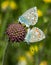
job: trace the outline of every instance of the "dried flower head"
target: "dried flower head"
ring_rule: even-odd
[[[15,24],[11,24],[7,29],[7,34],[9,38],[11,41],[15,41],[19,42],[24,40],[26,33],[26,31],[24,27],[22,27],[24,26],[18,23],[13,23]]]

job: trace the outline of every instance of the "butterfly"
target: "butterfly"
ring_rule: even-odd
[[[38,22],[38,18],[37,7],[32,7],[34,8],[31,8],[21,15],[18,20],[21,24],[25,24],[26,26],[27,27],[28,27],[27,33],[25,37],[25,41],[29,43],[37,42],[42,40],[45,39],[45,35],[43,31],[42,32],[39,28],[35,27],[32,27],[34,28],[30,29],[30,25],[32,25],[32,26],[36,24]]]

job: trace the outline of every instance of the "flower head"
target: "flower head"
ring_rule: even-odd
[[[4,10],[8,7],[9,3],[8,1],[4,1],[1,5],[1,8]]]
[[[19,58],[20,61],[26,60],[25,56],[22,56],[20,57]]]
[[[9,5],[10,5],[10,8],[14,10],[15,8],[16,10],[17,6],[15,2],[13,1],[11,1]]]
[[[39,49],[37,45],[34,46],[36,52],[38,52]]]
[[[43,15],[43,14],[41,10],[38,10],[38,17],[44,16]]]
[[[47,65],[47,61],[43,61],[39,63],[41,64],[39,65]]]
[[[33,57],[32,58],[32,54],[29,50],[28,52],[27,50],[26,55],[28,59],[32,59]]]
[[[30,46],[30,52],[33,56],[35,52],[35,50],[34,46]]]
[[[46,3],[51,3],[51,0],[42,0]]]
[[[36,51],[37,53],[39,49],[37,45],[33,46],[30,46],[30,52],[33,56],[35,53]]]
[[[18,61],[18,64],[16,65],[27,65],[27,62],[25,57],[23,56],[21,56]]]
[[[2,10],[6,10],[9,6],[12,10],[15,10],[17,8],[17,4],[13,1],[5,1],[1,3],[1,6]]]
[[[26,34],[26,30],[25,29],[22,25],[17,23],[18,24],[15,23],[13,24],[11,24],[7,29],[7,34],[9,38],[11,41],[15,41],[19,42],[24,40]]]

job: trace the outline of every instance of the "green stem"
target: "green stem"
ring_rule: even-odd
[[[36,54],[35,57],[35,65],[39,65],[39,59],[40,61],[39,54]]]
[[[5,49],[3,59],[2,65],[8,65],[8,58],[9,50],[11,45],[10,44],[12,43],[8,42]]]
[[[9,12],[8,10],[4,18],[1,29],[1,40],[3,38],[6,27],[8,20],[9,16]]]

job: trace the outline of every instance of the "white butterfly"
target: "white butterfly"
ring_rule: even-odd
[[[37,8],[35,7],[32,8],[26,11],[23,15],[19,17],[19,22],[26,25],[27,28],[28,26],[28,30],[26,35],[25,40],[27,42],[32,42],[30,43],[35,42],[45,39],[43,38],[45,38],[45,34],[38,28],[37,27],[33,27],[31,30],[30,27],[29,29],[30,25],[35,25],[37,23],[38,17]]]

